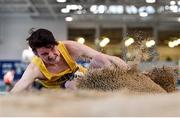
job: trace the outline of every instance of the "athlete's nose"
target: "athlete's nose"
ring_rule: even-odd
[[[54,54],[51,52],[49,52],[48,59],[50,59],[50,60],[54,58]]]

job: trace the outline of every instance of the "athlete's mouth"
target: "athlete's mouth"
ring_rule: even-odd
[[[48,56],[48,61],[52,62],[52,61],[56,60],[56,57],[52,58],[49,58]]]

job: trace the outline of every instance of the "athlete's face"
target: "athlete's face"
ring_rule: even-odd
[[[51,46],[53,45],[47,47],[43,47],[36,49],[37,53],[38,56],[47,64],[55,64],[59,62],[60,60],[60,54],[58,50],[57,46]]]

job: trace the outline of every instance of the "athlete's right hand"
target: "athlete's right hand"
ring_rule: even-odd
[[[71,80],[68,80],[65,84],[65,88],[68,89],[73,90],[77,90],[76,84],[77,86],[77,80],[75,79]]]

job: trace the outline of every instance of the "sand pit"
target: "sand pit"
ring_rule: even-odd
[[[167,93],[162,87],[153,81],[147,76],[134,68],[127,70],[122,70],[117,67],[113,68],[105,68],[97,70],[91,70],[86,76],[87,78],[81,82],[78,91],[64,90],[58,90],[44,89],[41,91],[36,91],[32,90],[17,94],[6,94],[4,93],[0,95],[0,116],[5,116],[9,117],[12,116],[25,117],[29,116],[32,117],[37,116],[41,117],[52,116],[70,116],[82,117],[105,116],[130,116],[138,116],[136,117],[145,116],[150,116],[148,117],[157,116],[180,116],[180,92],[176,91],[171,91],[171,93]],[[171,83],[174,86],[173,80]],[[168,79],[175,79],[170,77]]]
[[[74,92],[66,90],[48,90],[40,92],[34,92],[24,93],[13,95],[6,95],[0,96],[0,116],[19,116],[17,117],[24,116],[44,116],[42,117],[49,116],[78,116],[76,117],[85,116],[139,116],[137,117],[144,116],[180,116],[180,92],[171,93],[167,94],[168,93],[158,94],[143,94],[138,92],[134,93],[132,91],[124,90],[117,92],[107,92],[87,91],[83,90]]]
[[[167,93],[162,87],[153,81],[149,77],[135,69],[135,68],[127,70],[122,70],[117,67],[113,68],[105,68],[97,70],[93,70],[89,71],[89,78],[87,78],[80,83],[81,86],[79,90],[75,91],[67,90],[52,90],[44,89],[41,91],[26,91],[23,93],[17,94],[13,94],[9,95],[4,93],[0,95],[0,116],[21,116],[25,117],[30,116],[30,117],[37,116],[41,117],[50,116],[74,116],[78,117],[109,116],[138,116],[136,117],[145,116],[150,116],[148,117],[157,116],[180,116],[180,92],[176,91],[171,91],[171,93]]]

